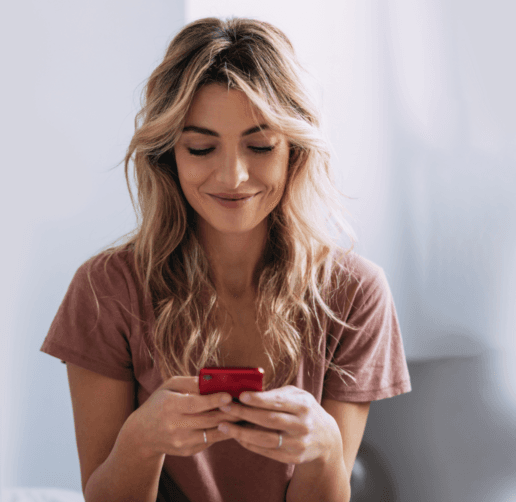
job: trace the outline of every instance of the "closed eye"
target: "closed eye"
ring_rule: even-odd
[[[210,148],[201,150],[191,149],[193,148],[188,148],[190,154],[194,156],[205,156],[209,154],[210,152],[214,150],[214,148]],[[254,153],[261,154],[266,154],[272,151],[275,147],[276,146],[271,146],[267,147],[249,147],[250,149],[254,151]]]

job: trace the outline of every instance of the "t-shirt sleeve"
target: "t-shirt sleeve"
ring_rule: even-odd
[[[116,263],[116,256],[110,258],[104,271],[106,257],[98,254],[81,265],[76,272],[48,332],[40,351],[58,358],[65,362],[69,362],[111,378],[128,381],[133,379],[133,367],[129,339],[131,331],[130,295],[123,267]]]
[[[398,320],[392,295],[383,269],[369,261],[365,260],[368,265],[365,279],[355,288],[346,322],[359,329],[353,330],[340,327],[336,332],[340,335],[328,340],[329,353],[332,362],[352,374],[357,382],[344,374],[345,384],[338,373],[331,368],[326,371],[322,399],[326,398],[349,402],[366,402],[388,398],[411,391],[411,384]]]

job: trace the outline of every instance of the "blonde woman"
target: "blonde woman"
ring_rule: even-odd
[[[350,250],[340,249],[327,225],[329,217],[352,236],[331,170],[329,150],[320,130],[320,116],[300,82],[301,69],[289,39],[273,25],[258,20],[204,18],[188,24],[177,34],[146,85],[144,106],[137,116],[135,132],[125,158],[126,179],[138,217],[137,227],[121,244],[102,251],[79,266],[41,349],[67,363],[83,489],[86,502],[146,501],[203,502],[241,501],[255,502],[350,501],[350,476],[365,428],[370,402],[410,392],[411,384],[392,295],[382,268]],[[205,366],[262,367],[265,371],[263,392],[248,392],[249,399],[232,402],[229,393],[199,395],[198,373]],[[135,205],[129,184],[128,167],[133,159],[139,205]]]

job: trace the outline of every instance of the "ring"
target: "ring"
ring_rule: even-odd
[[[204,437],[204,441],[205,443],[209,442],[207,440],[206,430],[203,430]]]
[[[282,436],[280,432],[279,437],[279,444],[277,448],[280,448],[282,444]]]

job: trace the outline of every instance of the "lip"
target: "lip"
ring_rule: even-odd
[[[259,192],[243,199],[237,200],[229,200],[218,197],[212,194],[209,194],[214,200],[222,206],[226,208],[239,208],[244,206],[257,196]]]
[[[250,197],[256,195],[256,193],[237,193],[233,194],[227,193],[213,193],[215,194],[210,194],[210,195],[223,199],[242,199]]]

